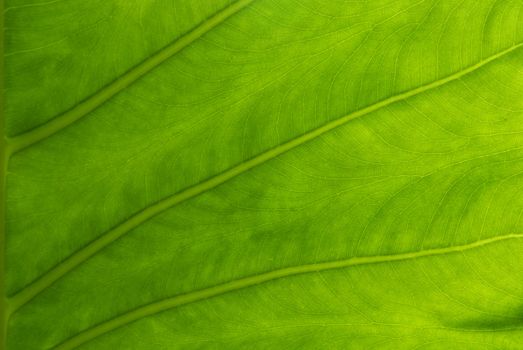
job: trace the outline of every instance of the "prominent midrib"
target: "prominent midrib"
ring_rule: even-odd
[[[7,143],[5,137],[5,120],[4,116],[5,96],[5,83],[2,81],[2,91],[0,91],[0,349],[6,349],[7,332],[8,316],[6,294],[6,276],[5,272],[6,252],[6,183],[8,152]],[[3,59],[5,52],[3,37],[0,41],[0,56],[2,59],[0,62],[0,77],[4,77],[5,69],[5,63]],[[5,31],[5,20],[4,15],[5,5],[3,0],[0,0],[0,28],[2,31],[2,36]]]
[[[171,57],[195,41],[203,35],[254,1],[255,0],[238,0],[207,19],[188,33],[149,57],[85,100],[66,112],[35,128],[27,132],[9,139],[10,151],[14,153],[26,148],[56,133],[82,118],[97,108]]]
[[[413,252],[389,255],[356,257],[319,263],[293,266],[234,280],[223,284],[158,301],[138,308],[107,321],[78,334],[67,340],[54,349],[58,350],[67,350],[75,348],[99,336],[145,317],[183,305],[199,301],[230,292],[287,277],[310,273],[356,266],[401,261],[432,256],[442,255],[465,251],[491,244],[512,239],[523,239],[523,234],[510,234],[481,240],[472,243],[441,248],[430,249]]]
[[[472,66],[441,79],[391,97],[344,116],[277,146],[202,182],[155,203],[138,212],[125,221],[104,234],[57,265],[51,270],[9,299],[10,309],[14,312],[67,273],[125,234],[153,217],[178,204],[205,192],[247,171],[324,134],[352,120],[370,113],[392,104],[433,89],[458,79],[507,54],[523,46],[523,42],[509,48],[487,58]]]

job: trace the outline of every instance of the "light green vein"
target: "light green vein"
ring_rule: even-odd
[[[125,234],[153,217],[178,204],[214,188],[227,181],[290,150],[295,148],[357,118],[368,114],[394,103],[422,93],[456,80],[509,53],[523,46],[523,42],[496,54],[478,63],[458,72],[439,80],[391,97],[349,114],[306,133],[256,156],[217,175],[153,204],[145,208],[75,253],[56,266],[44,275],[9,299],[10,309],[14,312],[67,273]]]
[[[154,54],[103,88],[93,95],[63,114],[58,116],[46,123],[27,132],[9,139],[11,152],[14,153],[26,148],[56,133],[85,116],[103,104],[117,94],[132,84],[137,80],[192,43],[218,25],[254,1],[255,0],[239,0],[212,16],[188,33]]]
[[[461,252],[491,244],[512,239],[523,239],[523,234],[510,234],[481,240],[472,243],[442,248],[430,249],[414,252],[390,255],[359,257],[313,264],[301,265],[275,270],[257,275],[238,279],[223,284],[162,300],[143,306],[84,331],[67,340],[54,349],[58,350],[66,350],[73,349],[99,336],[138,320],[179,306],[199,301],[220,295],[282,278],[304,274],[363,265],[402,261],[425,257],[442,255]]]

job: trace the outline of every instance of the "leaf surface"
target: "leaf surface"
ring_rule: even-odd
[[[523,4],[520,0],[361,1],[277,0],[196,1],[174,0],[47,1],[5,0],[5,123],[6,145],[5,292],[7,296],[7,349],[519,349],[523,341],[523,27]]]

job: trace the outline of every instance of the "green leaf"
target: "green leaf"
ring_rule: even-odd
[[[155,0],[4,0],[4,87],[3,132],[7,137],[3,149],[2,241],[5,265],[2,281],[2,344],[7,349],[449,349],[522,349],[523,333],[523,2],[519,0]]]

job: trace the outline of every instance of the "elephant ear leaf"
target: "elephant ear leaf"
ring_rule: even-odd
[[[523,334],[523,2],[518,0],[330,0],[89,0],[4,0],[3,36],[2,182],[1,287],[0,348],[9,350],[216,349],[522,349]]]

